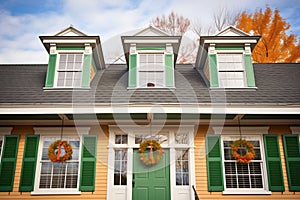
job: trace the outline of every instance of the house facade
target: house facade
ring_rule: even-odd
[[[99,36],[89,36],[71,26],[52,36],[39,36],[49,56],[48,64],[0,64],[0,199],[51,199],[55,198],[78,199],[137,200],[183,200],[206,199],[300,199],[300,95],[299,91],[300,63],[252,64],[251,53],[260,37],[249,35],[231,26],[212,36],[201,37],[196,64],[176,64],[181,38],[177,36],[171,36],[151,26],[138,32],[134,35],[121,37],[126,64],[105,64]]]

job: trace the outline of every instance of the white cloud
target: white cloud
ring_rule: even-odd
[[[149,25],[150,20],[157,16],[166,15],[172,10],[192,20],[197,20],[204,24],[210,24],[212,17],[214,11],[222,6],[235,10],[245,9],[252,11],[259,7],[264,8],[267,3],[280,6],[284,4],[287,5],[286,1],[274,0],[259,0],[247,1],[233,0],[228,1],[220,0],[211,0],[207,1],[197,0],[123,0],[111,0],[107,1],[91,0],[87,1],[79,0],[66,0],[61,2],[60,10],[43,13],[20,15],[13,15],[8,11],[0,10],[0,63],[47,63],[47,57],[46,52],[42,44],[38,38],[41,35],[53,35],[71,24],[85,33],[91,35],[100,35],[103,44],[104,52],[107,54],[114,53],[114,49],[109,45],[112,40],[118,40],[116,43],[120,42],[119,34]],[[122,50],[118,47],[117,52]]]

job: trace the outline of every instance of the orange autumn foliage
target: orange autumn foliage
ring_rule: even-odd
[[[245,32],[249,33],[256,36],[261,36],[261,38],[254,49],[252,54],[252,58],[254,62],[263,63],[271,63],[294,62],[300,62],[300,39],[297,39],[297,35],[287,33],[290,29],[290,24],[286,20],[281,17],[278,9],[272,10],[268,5],[264,11],[261,9],[252,14],[246,13],[248,12],[243,12],[238,19],[237,27]]]

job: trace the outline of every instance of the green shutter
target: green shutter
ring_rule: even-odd
[[[255,83],[254,73],[252,61],[251,54],[246,54],[244,55],[245,65],[246,72],[247,82],[247,86],[250,87],[254,87],[256,86]]]
[[[283,135],[284,148],[286,164],[288,178],[289,186],[289,190],[292,191],[300,191],[300,153],[299,140],[299,136],[297,135]]]
[[[208,182],[208,191],[212,192],[215,191],[223,191],[224,188],[223,183],[222,159],[221,149],[220,136],[218,135],[207,135],[206,138],[206,153],[207,157],[206,158],[207,162]]]
[[[95,190],[96,161],[97,141],[97,136],[95,135],[84,135],[83,138],[82,150],[81,163],[80,184],[80,191],[91,191],[91,192]]]
[[[91,87],[90,86],[90,69],[92,61],[92,56],[89,54],[85,54],[84,56],[83,65],[82,78],[82,82],[81,86],[87,88]]]
[[[210,74],[210,87],[219,87],[218,74],[217,62],[217,58],[216,54],[210,54],[209,57]]]
[[[272,191],[278,191],[282,192],[285,190],[284,185],[283,175],[282,168],[280,152],[279,148],[278,137],[277,135],[266,135],[268,134],[264,135],[264,145],[265,149],[266,163],[268,175],[268,180],[269,190]]]
[[[4,139],[4,143],[2,157],[0,165],[0,191],[5,191],[9,192],[13,190],[14,177],[16,164],[17,155],[18,149],[19,135],[6,135]]]
[[[55,54],[50,54],[49,57],[49,59],[47,71],[45,87],[53,87],[54,83],[54,79],[55,73],[56,63],[57,55]]]
[[[26,138],[24,150],[23,160],[22,167],[20,182],[19,191],[22,192],[28,192],[33,191],[34,187],[35,174],[36,168],[36,164],[38,148],[39,140],[39,136],[37,135],[27,135]]]
[[[133,88],[135,88],[137,85],[137,54],[131,54],[129,58],[129,74],[128,83],[128,87]]]
[[[165,57],[165,86],[168,87],[172,87],[176,86],[174,84],[174,69],[173,58],[173,54],[166,54]]]

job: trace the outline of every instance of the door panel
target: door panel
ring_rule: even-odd
[[[136,148],[135,150],[134,148],[133,159],[133,200],[170,200],[170,183],[169,150],[166,149],[160,162],[152,166],[145,166],[140,160],[140,155]]]

